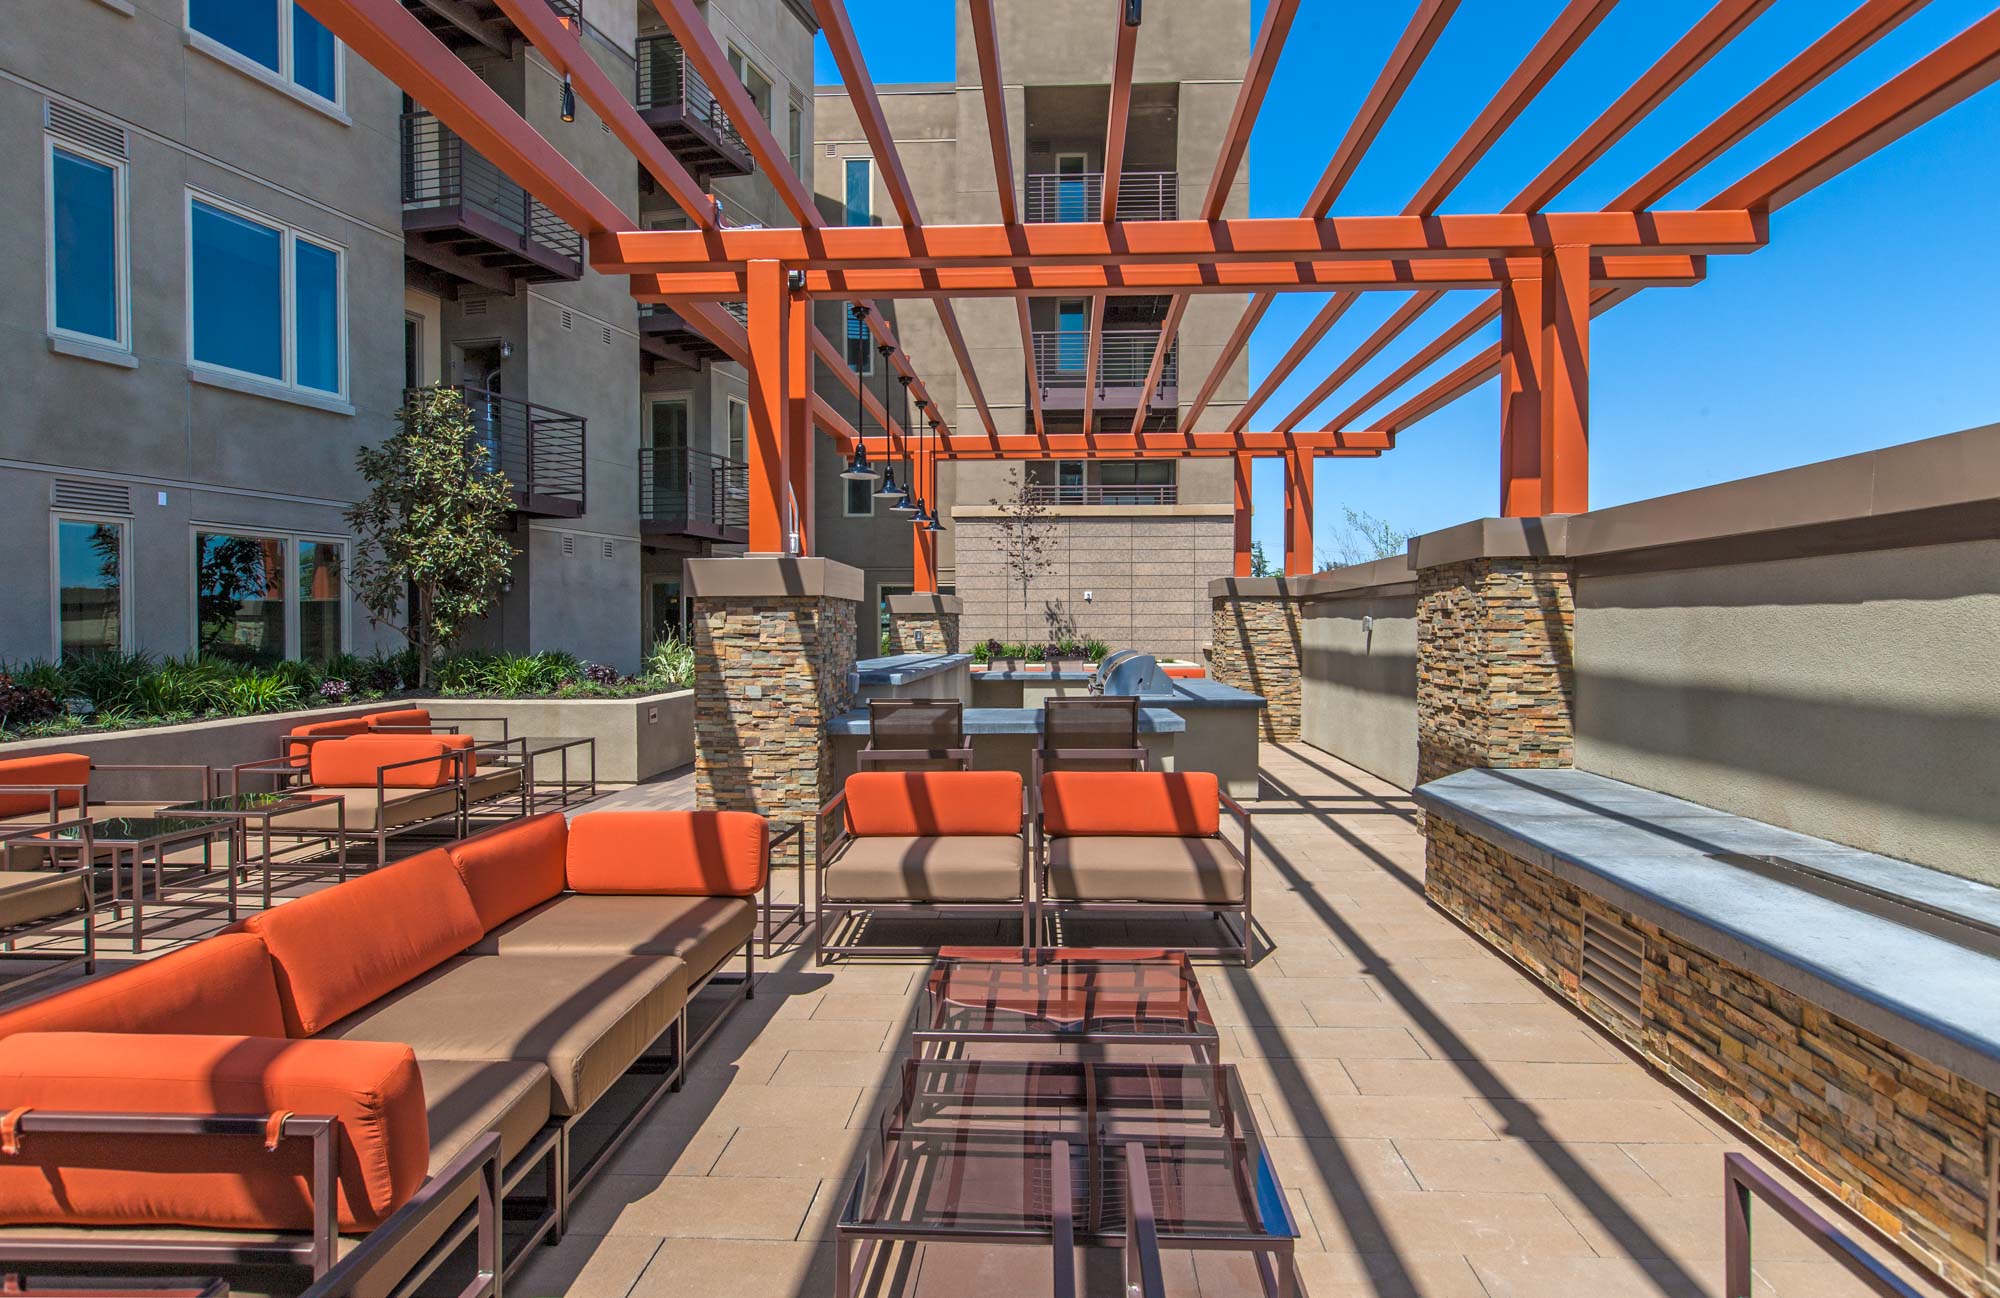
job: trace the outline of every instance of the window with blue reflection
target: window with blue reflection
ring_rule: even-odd
[[[53,149],[49,216],[53,242],[54,326],[61,331],[100,338],[113,343],[120,342],[118,173],[115,167],[57,147]]]
[[[122,646],[123,527],[116,523],[63,519],[57,522],[56,573],[59,651],[63,657],[86,657],[118,651]]]
[[[850,158],[844,162],[845,200],[845,224],[849,226],[866,226],[872,224],[872,161],[867,158]]]
[[[279,6],[271,0],[189,0],[189,24],[192,29],[275,71],[281,71]]]
[[[300,239],[294,242],[296,385],[327,392],[340,391],[340,253]]]
[[[192,356],[196,361],[283,381],[282,232],[195,200],[191,206],[191,272]]]
[[[335,39],[329,31],[304,9],[292,3],[292,80],[301,87],[331,101],[338,101],[339,95]]]

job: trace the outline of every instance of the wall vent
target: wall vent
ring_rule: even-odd
[[[53,100],[45,100],[44,123],[48,132],[58,138],[93,149],[120,160],[128,159],[128,137],[123,127],[102,117]]]
[[[461,297],[460,303],[462,317],[469,318],[485,317],[488,313],[489,299],[482,295],[469,295]]]
[[[563,309],[560,313],[560,327],[566,331],[574,330],[574,315],[572,311],[568,309]]]
[[[602,550],[603,558],[609,560],[615,558],[615,546],[613,541],[605,539],[602,543]]]
[[[1642,974],[1644,959],[1643,938],[1613,921],[1604,919],[1586,909],[1582,929],[1580,985],[1633,1025],[1640,1024]]]
[[[570,534],[561,534],[561,550],[564,555],[573,555],[574,551],[574,537]]]
[[[51,486],[51,503],[57,509],[89,513],[130,515],[132,511],[130,488],[123,484],[86,480],[57,479]]]
[[[602,340],[604,345],[611,346],[613,342],[613,330],[608,326],[602,327]]]
[[[824,156],[828,157],[832,157],[836,156],[836,145],[829,143],[824,146]]]

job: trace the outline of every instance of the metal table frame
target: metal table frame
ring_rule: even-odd
[[[281,790],[275,794],[279,800],[263,807],[204,807],[193,804],[179,804],[162,809],[162,813],[191,818],[211,818],[229,823],[231,870],[241,873],[249,868],[249,841],[253,823],[260,827],[261,851],[255,859],[261,867],[261,899],[264,910],[272,907],[273,832],[300,842],[330,837],[325,830],[273,831],[273,819],[330,803],[336,805],[336,827],[331,836],[339,858],[331,869],[340,881],[346,880],[348,865],[345,801],[338,795],[304,791],[292,792]],[[326,873],[327,868],[301,864],[296,868],[303,872]],[[237,793],[223,797],[259,796]]]
[[[1186,953],[1176,949],[941,947],[924,984],[924,1011],[911,1035],[920,1058],[953,1044],[988,1042],[1109,1045],[1187,1045],[1198,1063],[1220,1064],[1220,1037]],[[1093,1029],[1086,1026],[1076,1031],[951,1028],[945,1024],[949,1009],[939,1000],[941,965],[950,960],[965,966],[991,965],[1003,970],[1024,967],[1031,959],[1044,964],[1165,965],[1173,966],[1188,988],[1190,1011],[1198,1026],[1192,1030],[1146,1032],[1112,1027]]]

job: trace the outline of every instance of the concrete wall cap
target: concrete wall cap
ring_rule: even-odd
[[[1561,558],[1567,554],[1571,515],[1552,515],[1538,518],[1484,518],[1414,537],[1409,544],[1409,567],[1418,570],[1483,558]]]
[[[689,598],[720,598],[829,597],[861,602],[865,596],[865,574],[859,569],[821,557],[742,556],[719,558],[695,558],[684,561],[684,587]]]
[[[1222,578],[1211,581],[1208,592],[1212,598],[1313,600],[1373,592],[1414,583],[1415,575],[1406,554],[1301,576],[1262,578]]]
[[[888,605],[890,613],[897,616],[922,615],[959,615],[962,611],[962,603],[956,595],[929,593],[912,593],[888,596]]]

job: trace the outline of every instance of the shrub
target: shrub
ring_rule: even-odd
[[[329,678],[320,685],[318,692],[320,697],[330,703],[339,703],[353,691],[349,681],[337,678]]]
[[[45,686],[22,683],[10,674],[0,671],[0,727],[34,724],[47,721],[59,716],[62,710],[60,701],[52,690]]]
[[[226,705],[233,714],[244,715],[293,709],[304,705],[305,699],[299,688],[281,671],[275,669],[267,671],[251,671],[230,680],[227,686]]]
[[[615,685],[622,679],[616,669],[604,664],[585,662],[582,674],[583,680],[596,685]]]
[[[1100,662],[1109,654],[1109,648],[1106,642],[1098,639],[1089,639],[1084,642],[1084,651],[1088,658],[1094,662]]]
[[[684,688],[694,684],[695,656],[692,645],[678,637],[668,636],[657,641],[649,653],[642,668],[640,679],[651,688]]]
[[[1027,646],[1023,656],[1030,662],[1040,662],[1045,661],[1045,646],[1037,644],[1038,645]]]
[[[993,643],[989,641],[976,644],[971,651],[972,661],[979,663],[988,663],[991,658],[991,650],[989,646]]]

